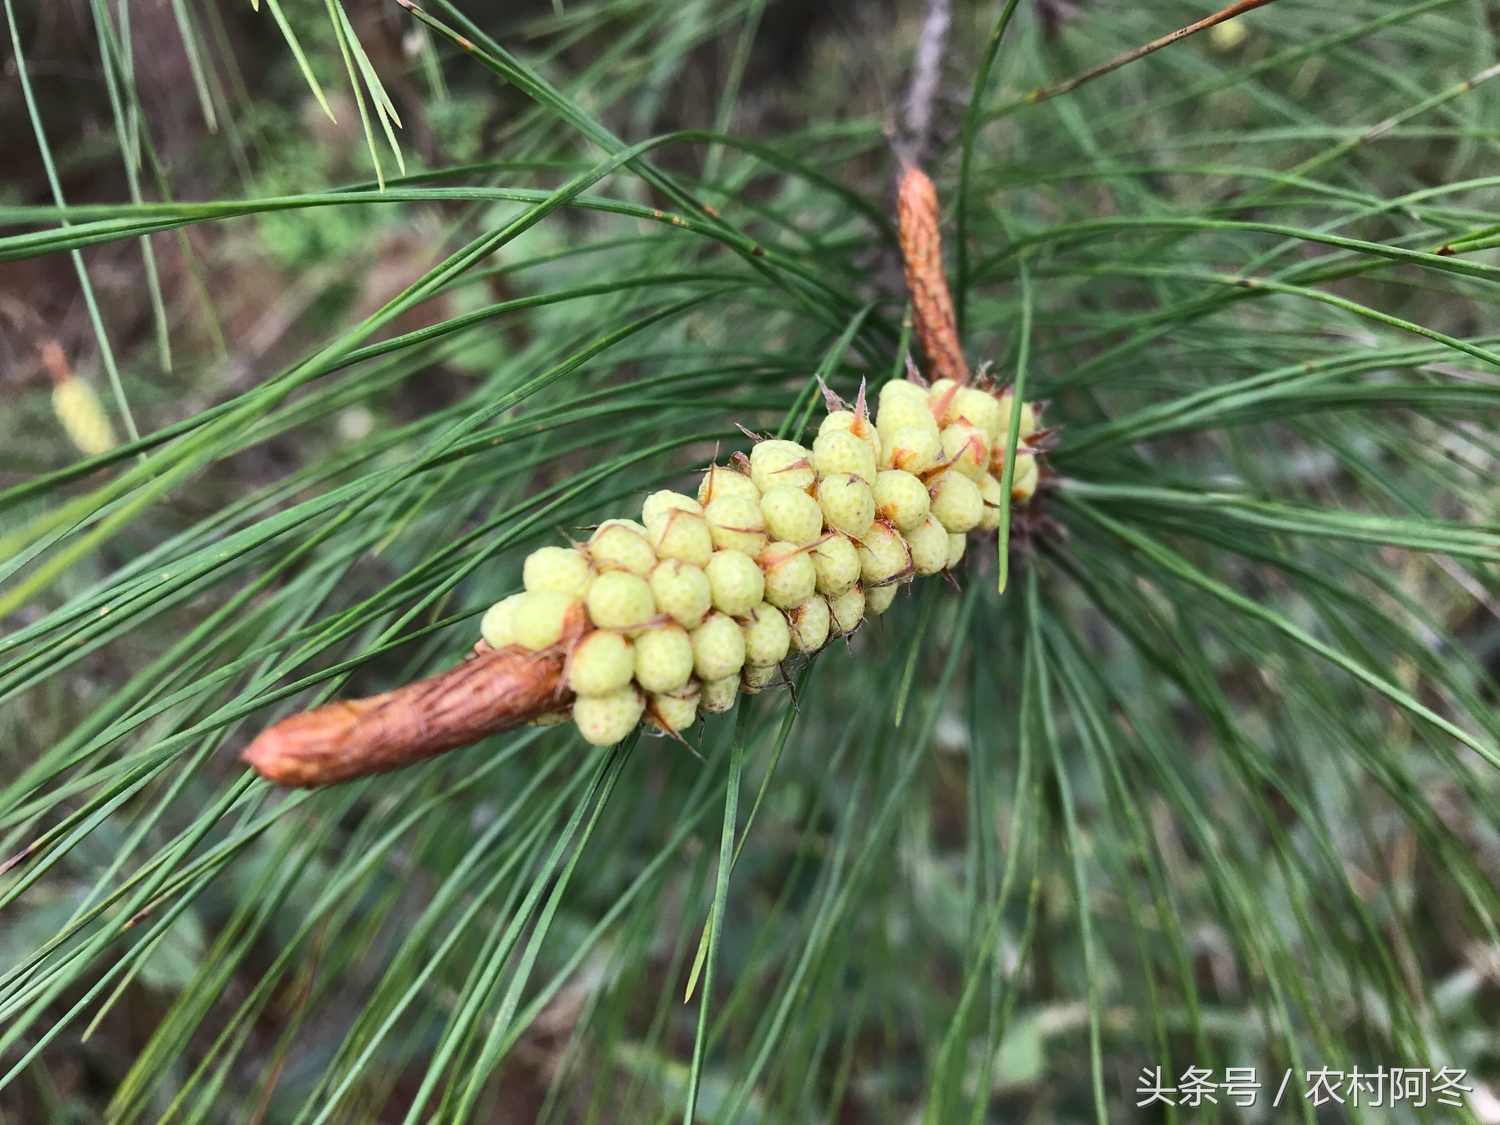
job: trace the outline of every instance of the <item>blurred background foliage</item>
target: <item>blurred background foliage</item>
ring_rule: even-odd
[[[0,1120],[8,1122],[756,1122],[1161,1121],[1174,1115],[1134,1107],[1141,1066],[1259,1067],[1260,1104],[1177,1111],[1229,1119],[1423,1120],[1421,1111],[1268,1106],[1285,1067],[1462,1066],[1475,1089],[1462,1118],[1500,1122],[1500,819],[1496,715],[1500,323],[1496,316],[1496,10],[1480,0],[1285,0],[1040,103],[1026,94],[1210,13],[1200,1],[1042,0],[954,5],[926,162],[939,186],[968,354],[1049,401],[1053,475],[1015,524],[1009,590],[998,594],[995,547],[976,544],[956,582],[924,581],[880,620],[767,693],[702,726],[701,760],[663,739],[593,752],[562,729],[509,734],[398,774],[309,793],[272,791],[235,754],[275,717],[332,695],[370,694],[457,660],[531,548],[619,513],[763,432],[817,426],[816,372],[843,394],[900,372],[904,291],[891,223],[899,111],[923,17],[915,0],[604,0],[430,7],[436,26],[375,0],[4,1],[10,41],[0,82],[0,845]],[[41,347],[51,340],[104,401],[124,445],[81,461],[55,418]]]

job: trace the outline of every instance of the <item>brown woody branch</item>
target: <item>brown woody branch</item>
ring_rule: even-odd
[[[1054,85],[1034,89],[1016,101],[1003,107],[1000,112],[1022,105],[1037,103],[1069,92],[1095,78],[1100,77],[1191,35],[1232,19],[1243,13],[1269,4],[1274,0],[1241,0],[1226,9],[1127,52]]]
[[[265,779],[282,786],[309,788],[390,771],[472,743],[489,735],[519,727],[572,700],[563,677],[568,651],[587,630],[587,617],[579,605],[558,645],[541,653],[514,646],[484,652],[451,669],[383,694],[359,700],[335,702],[283,719],[257,737],[240,756]]]
[[[926,0],[923,22],[914,58],[912,74],[905,105],[904,136],[896,147],[903,164],[921,164],[931,140],[933,108],[940,80],[942,61],[951,20],[950,0]]]

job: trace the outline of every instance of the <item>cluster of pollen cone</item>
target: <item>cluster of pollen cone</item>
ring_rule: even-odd
[[[664,490],[647,497],[639,520],[608,520],[581,546],[540,548],[524,561],[524,591],[491,606],[480,625],[485,645],[544,651],[566,640],[582,606],[590,626],[568,651],[563,677],[574,702],[541,718],[544,724],[572,719],[586,741],[612,746],[643,721],[674,734],[692,725],[698,714],[728,711],[739,692],[756,693],[772,682],[789,654],[814,652],[889,608],[901,584],[954,567],[963,556],[968,531],[997,529],[1003,501],[1000,482],[1012,407],[1011,395],[943,378],[930,387],[896,379],[882,386],[875,419],[868,417],[863,392],[852,410],[834,398],[810,449],[789,440],[761,440],[751,452],[706,470],[696,497]],[[1010,500],[1023,503],[1036,491],[1037,456],[1026,444],[1036,432],[1035,409],[1024,404]]]

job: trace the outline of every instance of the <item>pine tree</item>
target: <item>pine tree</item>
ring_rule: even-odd
[[[167,1122],[1165,1120],[1136,1093],[1143,1069],[1192,1115],[1191,1091],[1255,1067],[1260,1114],[1292,1070],[1284,1112],[1313,1121],[1312,1071],[1463,1070],[1475,1117],[1493,1113],[1499,730],[1493,707],[1499,334],[1494,323],[1493,20],[1462,0],[1253,4],[1147,54],[1134,49],[1210,14],[1198,3],[857,7],[814,28],[804,69],[775,81],[760,73],[781,6],[746,0],[570,3],[504,28],[446,0],[419,9],[169,6],[205,132],[193,160],[166,157],[146,102],[135,6],[88,5],[92,60],[123,202],[68,202],[88,150],[47,83],[40,8],[5,0],[16,119],[43,163],[0,207],[0,262],[59,265],[80,312],[53,324],[5,287],[16,382],[0,502],[0,1120]],[[521,726],[392,772],[288,791],[247,771],[238,754],[279,719],[458,667],[538,549],[579,543],[664,489],[696,498],[702,471],[775,438],[813,447],[827,403],[908,379],[908,363],[942,385],[919,406],[943,416],[961,388],[1042,406],[1036,432],[1011,408],[995,491],[1022,490],[948,571],[901,585],[886,612],[681,732],[590,746],[572,725]],[[238,286],[256,269],[283,280],[280,336],[253,355]],[[897,182],[911,165],[932,176],[920,223],[898,230]],[[255,20],[267,73],[246,75],[232,47],[237,19]],[[89,443],[52,391],[91,403]],[[644,682],[666,686],[681,670],[664,644]],[[185,166],[211,194],[182,202]],[[1251,1114],[1217,1084],[1217,1113]]]

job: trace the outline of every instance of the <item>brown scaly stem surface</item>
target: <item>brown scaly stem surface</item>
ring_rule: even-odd
[[[967,368],[957,331],[954,311],[942,264],[937,194],[931,179],[917,167],[911,166],[904,171],[900,182],[897,201],[900,239],[907,282],[912,295],[915,331],[930,364],[932,378],[964,382],[967,378]]]
[[[285,718],[260,734],[240,756],[262,776],[276,784],[291,787],[315,787],[393,770],[478,741],[490,734],[519,727],[572,698],[562,679],[567,647],[560,643],[554,650],[538,653],[516,646],[484,652],[447,671],[370,698],[332,703]],[[582,615],[574,622],[569,640],[577,639],[588,628]]]

